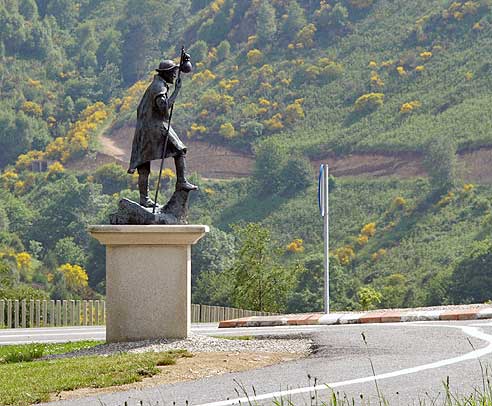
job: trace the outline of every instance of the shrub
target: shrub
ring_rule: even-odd
[[[257,65],[261,62],[263,58],[263,54],[260,50],[256,49],[252,49],[247,53],[248,63],[251,65]]]
[[[375,110],[384,104],[384,93],[369,93],[369,94],[365,94],[361,96],[356,100],[355,105],[355,110],[359,112],[370,112]]]

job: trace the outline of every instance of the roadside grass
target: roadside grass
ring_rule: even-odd
[[[183,357],[191,357],[191,354],[183,350],[177,350],[159,353],[151,353],[134,354],[124,353],[108,356],[86,356],[74,358],[43,360],[24,362],[6,363],[0,366],[0,405],[24,406],[49,400],[50,395],[65,391],[88,387],[97,388],[121,385],[136,382],[159,373],[158,366],[174,365],[177,359]]]
[[[67,353],[96,346],[105,343],[102,341],[91,341],[87,340],[85,341],[63,343],[51,343],[45,344],[37,343],[17,345],[8,345],[0,346],[0,364],[22,362],[26,362],[40,358],[46,355]]]

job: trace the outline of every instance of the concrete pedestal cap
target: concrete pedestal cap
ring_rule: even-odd
[[[197,243],[209,230],[208,225],[110,225],[92,225],[88,227],[89,233],[103,245],[191,245]]]

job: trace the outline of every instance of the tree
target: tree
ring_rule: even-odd
[[[300,6],[296,0],[292,0],[288,3],[287,12],[287,17],[284,22],[281,28],[281,38],[288,41],[292,41],[300,30],[306,25],[307,21],[305,16],[304,9]]]
[[[323,311],[324,299],[324,257],[321,253],[307,257],[304,262],[298,276],[295,288],[289,299],[287,311],[295,313],[302,312],[310,312]],[[336,256],[330,256],[330,308],[338,310],[347,310],[355,308],[355,303],[352,298],[353,297],[356,283],[344,271]]]
[[[202,40],[198,40],[189,48],[189,52],[193,59],[197,62],[202,62],[206,60],[208,51],[208,46],[206,42]]]
[[[228,59],[230,55],[231,47],[230,43],[226,40],[224,40],[218,45],[217,50],[217,57],[219,61],[222,61]]]
[[[76,265],[85,266],[87,260],[87,256],[84,249],[77,245],[72,237],[66,237],[59,240],[54,247],[53,252],[56,258],[58,264],[70,263]]]
[[[233,300],[236,307],[260,311],[280,312],[286,309],[288,297],[294,285],[297,269],[288,268],[282,265],[278,254],[276,254],[271,239],[270,232],[258,224],[250,223],[243,227],[237,226],[234,229],[238,244],[238,253],[232,269],[234,283]]]
[[[269,45],[274,38],[277,31],[277,21],[275,13],[275,9],[268,0],[263,0],[260,5],[257,15],[256,20],[256,34],[260,45],[264,46]]]
[[[193,265],[192,272],[192,282],[196,281],[199,276],[204,273],[220,273],[230,269],[233,264],[235,249],[233,236],[217,228],[212,226],[206,237],[199,241],[193,249],[192,256],[192,261]]]
[[[310,162],[307,158],[300,156],[289,159],[281,171],[280,175],[282,183],[283,194],[292,196],[304,190],[314,182],[314,178],[313,169]]]
[[[443,194],[450,190],[455,185],[456,179],[456,170],[457,166],[456,151],[456,144],[451,139],[441,136],[430,139],[424,147],[425,154],[424,159],[424,165],[429,175],[431,186],[433,190],[436,194]]]
[[[120,192],[124,188],[128,187],[129,181],[129,176],[122,166],[115,163],[110,163],[98,167],[94,173],[94,180],[102,185],[102,189],[103,193],[108,194],[112,194]]]
[[[488,239],[474,242],[467,252],[456,265],[453,270],[451,278],[450,290],[450,297],[454,303],[482,303],[492,299],[492,295],[491,291],[492,285],[492,240]]]
[[[257,191],[260,193],[278,193],[282,188],[282,170],[286,161],[286,154],[275,142],[263,142],[255,149],[256,157],[253,177],[255,182]]]

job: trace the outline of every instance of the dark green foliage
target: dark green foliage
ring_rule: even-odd
[[[118,192],[127,187],[129,183],[130,178],[128,174],[122,167],[122,166],[115,163],[109,163],[111,164],[100,165],[94,173],[94,180],[102,185],[102,189],[103,193],[108,194],[113,194]]]
[[[430,140],[425,147],[425,156],[424,163],[430,178],[430,181],[433,189],[436,193],[441,194],[446,192],[452,188],[456,183],[456,146],[453,140],[443,137],[438,137]]]
[[[295,37],[301,28],[305,26],[307,22],[304,10],[299,4],[296,0],[290,0],[287,7],[287,17],[281,27],[281,37],[286,39],[288,41],[292,41]]]
[[[487,240],[477,241],[472,244],[468,251],[456,265],[451,276],[450,291],[450,295],[452,300],[457,303],[482,303],[492,299],[491,289],[492,287],[492,241],[488,238]]]
[[[285,310],[288,298],[298,272],[297,267],[287,267],[281,264],[274,252],[269,231],[256,224],[250,223],[243,227],[236,227],[235,232],[238,242],[238,252],[232,269],[233,291],[233,302],[237,307],[261,311],[281,312]]]
[[[229,42],[230,41],[225,40],[221,42],[220,43],[217,48],[217,57],[219,61],[222,61],[228,59],[230,55],[231,50],[231,46]]]
[[[275,9],[268,0],[263,0],[259,6],[258,13],[256,19],[256,27],[257,37],[259,42],[262,46],[266,46],[271,44],[271,42],[274,38],[277,31],[277,21],[275,13]]]
[[[315,178],[313,169],[309,160],[304,157],[293,157],[287,161],[280,174],[281,182],[281,187],[283,190],[283,195],[290,196],[297,194],[312,185]]]
[[[286,155],[283,149],[274,143],[262,143],[256,150],[256,156],[254,172],[254,177],[259,193],[267,193],[269,194],[276,193],[282,189],[282,172],[286,159]]]
[[[87,260],[87,255],[85,251],[79,246],[75,243],[73,237],[66,237],[57,241],[52,253],[54,254],[59,265],[67,263],[74,265],[79,265],[85,267]]]
[[[208,46],[206,42],[202,40],[198,40],[189,48],[189,52],[192,56],[194,61],[198,62],[202,61],[207,57],[208,51]]]

